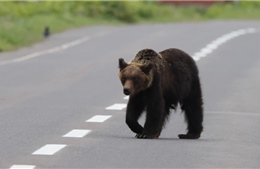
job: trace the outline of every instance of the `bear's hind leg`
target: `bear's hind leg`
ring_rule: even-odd
[[[178,135],[180,139],[197,139],[199,138],[201,133],[203,129],[202,123],[203,119],[203,114],[201,109],[199,108],[194,108],[187,106],[182,109],[185,111],[185,116],[188,126],[187,128],[188,130],[187,134],[180,134]]]
[[[202,105],[203,105],[202,99],[200,94],[195,97],[185,100],[181,108],[185,112],[185,116],[188,127],[187,126],[188,131],[187,134],[180,134],[178,135],[180,139],[198,139],[200,136],[203,129],[202,123],[203,121],[203,109]]]

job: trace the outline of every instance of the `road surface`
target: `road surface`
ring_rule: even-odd
[[[14,168],[18,167],[37,168],[260,168],[260,106],[259,102],[260,98],[260,21],[210,21],[198,23],[147,24],[143,25],[115,26],[96,26],[67,31],[53,36],[41,43],[14,52],[0,53],[0,134],[0,168]],[[118,69],[118,58],[122,57],[129,61],[142,48],[152,48],[158,51],[173,47],[184,50],[196,59],[199,68],[204,100],[204,132],[199,140],[178,140],[178,134],[187,132],[183,115],[180,110],[173,112],[159,139],[153,140],[136,139],[125,123],[125,105],[128,101],[124,97],[121,85],[117,77]],[[139,120],[143,124],[144,116]]]

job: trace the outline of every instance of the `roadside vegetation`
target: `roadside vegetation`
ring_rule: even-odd
[[[50,27],[51,33],[59,32],[71,28],[79,27],[85,25],[124,24],[143,23],[166,22],[200,21],[212,19],[260,19],[260,2],[244,1],[236,4],[232,2],[221,4],[219,3],[208,8],[191,6],[187,7],[168,5],[164,5],[154,1],[139,1],[135,2],[127,1],[91,1],[93,2],[75,1],[62,2],[56,1],[38,1],[34,2],[18,1],[8,1],[6,2],[0,2],[0,52],[5,51],[12,50],[43,40],[43,31],[46,26]]]

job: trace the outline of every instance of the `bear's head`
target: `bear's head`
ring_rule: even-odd
[[[153,71],[152,73],[153,64],[145,64],[129,63],[129,64],[124,61],[124,59],[120,58],[119,61],[119,70],[120,68],[119,74],[119,78],[123,86],[123,93],[126,95],[134,95],[141,91],[142,91],[150,87],[152,83],[153,77]]]

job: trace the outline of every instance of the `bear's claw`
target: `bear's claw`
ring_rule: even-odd
[[[158,135],[150,135],[142,134],[138,134],[134,137],[141,139],[155,139],[159,137]]]
[[[143,134],[138,134],[134,137],[139,138],[146,138],[147,136]]]

